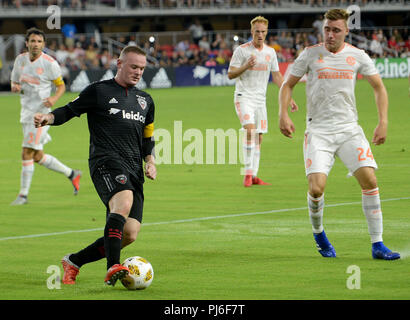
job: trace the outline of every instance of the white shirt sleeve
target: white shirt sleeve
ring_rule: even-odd
[[[291,74],[297,77],[301,77],[308,72],[308,56],[306,47],[294,62],[291,68],[290,74]]]
[[[232,66],[238,68],[242,66],[243,62],[243,53],[241,47],[237,47],[233,54],[233,55],[230,62],[230,66]]]
[[[368,76],[378,74],[378,72],[372,59],[363,51],[363,54],[361,54],[360,60],[360,66],[358,70],[358,72],[365,76]]]
[[[18,83],[20,82],[21,72],[20,73],[21,69],[20,56],[19,56],[15,59],[13,67],[11,74],[11,81],[14,82]]]

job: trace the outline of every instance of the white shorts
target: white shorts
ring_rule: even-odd
[[[22,124],[23,128],[23,141],[22,146],[36,150],[43,150],[43,145],[50,141],[51,141],[51,136],[48,134],[49,126],[39,127],[41,128],[35,128],[34,124],[24,123]]]
[[[248,98],[243,97],[238,94],[235,94],[234,103],[236,112],[240,121],[242,127],[248,124],[254,124],[256,128],[256,133],[267,133],[268,131],[267,113],[266,108],[266,102],[258,103]]]
[[[349,175],[351,175],[358,169],[362,167],[372,167],[377,169],[377,165],[374,159],[368,140],[367,140],[361,127],[358,126],[350,132],[332,134],[310,133],[306,130],[303,149],[306,175],[313,173],[323,173],[328,175],[334,163],[336,155],[338,156],[349,170]]]

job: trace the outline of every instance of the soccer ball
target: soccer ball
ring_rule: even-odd
[[[151,264],[145,259],[139,256],[135,256],[126,259],[122,265],[127,267],[129,270],[129,274],[121,280],[122,284],[129,290],[139,290],[147,288],[152,282],[154,277],[154,272]]]

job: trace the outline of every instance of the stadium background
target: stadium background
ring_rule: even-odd
[[[121,49],[129,43],[136,43],[148,52],[149,65],[140,84],[141,88],[158,88],[178,86],[209,85],[216,86],[234,84],[227,77],[227,67],[234,48],[250,38],[249,22],[255,15],[264,15],[270,22],[267,43],[276,49],[282,73],[286,72],[288,66],[305,47],[321,41],[320,27],[322,14],[331,7],[340,6],[359,5],[360,12],[360,29],[351,31],[348,41],[357,47],[365,49],[376,61],[380,72],[384,78],[407,77],[410,69],[410,44],[409,31],[410,1],[373,1],[303,0],[299,1],[267,0],[234,0],[230,1],[216,0],[89,0],[3,0],[1,4],[0,23],[0,89],[8,91],[11,68],[16,55],[25,50],[24,35],[27,28],[35,26],[44,30],[47,35],[47,52],[58,60],[62,67],[68,90],[80,91],[89,83],[100,79],[113,77],[116,60]],[[46,9],[51,5],[57,5],[61,10],[61,19],[55,29],[48,29],[47,21],[53,13]]]

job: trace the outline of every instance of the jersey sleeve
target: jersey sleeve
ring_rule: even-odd
[[[368,76],[378,74],[378,72],[372,59],[371,59],[363,50],[360,59],[361,59],[360,63],[360,66],[358,70],[358,72],[365,76]]]
[[[271,72],[275,72],[279,71],[279,67],[277,58],[276,51],[273,49],[271,65]]]
[[[155,106],[153,99],[150,96],[149,102],[150,100],[150,105],[149,110],[147,114],[145,123],[144,132],[144,138],[149,138],[153,136],[154,126]]]
[[[231,59],[229,67],[230,66],[232,66],[238,68],[242,66],[243,62],[243,54],[242,49],[241,47],[237,47],[234,52]]]
[[[67,105],[72,111],[76,116],[80,116],[82,114],[87,112],[93,108],[97,103],[97,99],[96,86],[95,84],[91,84],[85,88],[79,95],[79,96],[69,103]]]
[[[305,48],[295,61],[291,67],[290,74],[291,74],[297,77],[301,77],[306,73],[308,72],[308,55],[307,50],[309,50]]]
[[[51,81],[54,81],[58,79],[62,79],[62,74],[61,69],[57,61],[53,61],[51,64],[50,71],[50,75]]]
[[[11,74],[11,81],[14,82],[19,83],[20,81],[21,71],[20,73],[21,68],[20,57],[22,56],[19,56],[15,59],[13,67]]]

